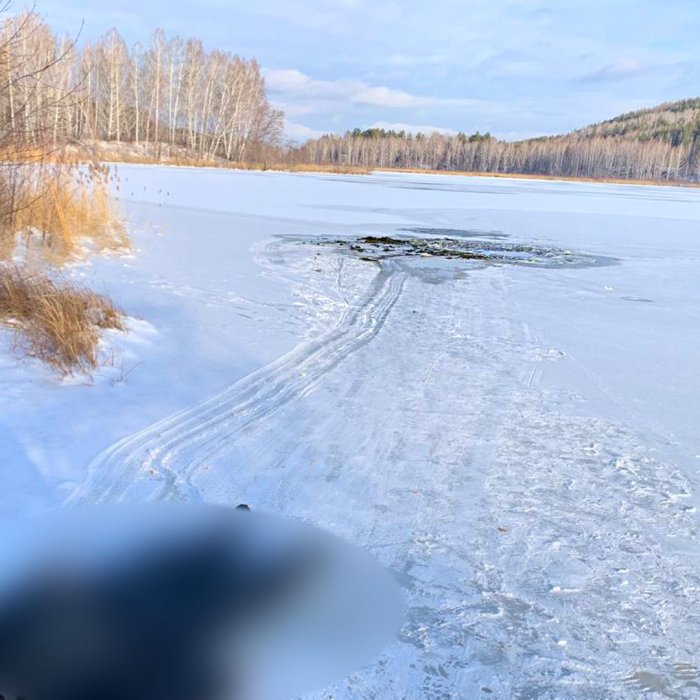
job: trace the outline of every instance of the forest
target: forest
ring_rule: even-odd
[[[4,20],[0,42],[5,49],[0,57],[0,81],[9,88],[1,91],[3,125],[14,134],[21,130],[29,140],[43,145],[48,139],[55,147],[70,142],[108,141],[123,143],[182,147],[202,158],[218,157],[238,161],[256,157],[260,145],[278,142],[282,126],[282,114],[270,106],[258,62],[220,51],[206,51],[198,38],[167,37],[161,30],[155,31],[148,46],[128,46],[117,30],[113,29],[94,43],[77,41],[75,37],[60,37],[36,14],[26,13]]]
[[[300,163],[339,164],[369,168],[375,167],[514,174],[647,180],[698,180],[700,176],[700,98],[665,104],[655,108],[631,113],[564,135],[510,142],[499,140],[486,133],[447,135],[436,133],[428,134],[376,129],[350,131],[341,136],[331,134],[306,142],[289,155]]]

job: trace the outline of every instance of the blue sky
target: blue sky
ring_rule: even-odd
[[[503,139],[562,132],[633,109],[669,100],[700,95],[700,2],[696,0],[407,0],[116,0],[37,0],[37,8],[56,29],[75,31],[84,19],[83,37],[94,38],[115,25],[128,41],[147,41],[154,28],[203,39],[208,48],[219,48],[258,59],[265,72],[272,101],[286,112],[288,136],[298,139],[355,127],[390,126],[428,130],[490,131]]]

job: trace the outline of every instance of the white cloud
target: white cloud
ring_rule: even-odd
[[[297,117],[314,113],[315,110],[313,106],[309,104],[295,104],[288,102],[273,100],[269,101],[273,108],[284,112],[287,117],[293,116]]]
[[[289,120],[285,132],[289,138],[298,141],[317,137],[330,131],[340,132],[373,118],[375,127],[412,132],[457,134],[459,130],[469,132],[478,130],[498,133],[497,122],[512,118],[514,114],[519,114],[522,120],[532,121],[532,108],[528,105],[508,105],[501,102],[460,97],[444,97],[416,94],[382,85],[372,85],[362,80],[349,79],[327,80],[316,79],[296,69],[278,69],[264,68],[264,75],[274,105],[284,111]],[[438,127],[435,122],[450,124]],[[297,122],[301,118],[304,124]]]
[[[355,104],[394,109],[399,109],[442,106],[494,107],[496,103],[466,98],[446,98],[434,96],[417,95],[385,86],[372,86],[360,80],[341,79],[332,81],[315,79],[295,69],[278,69],[264,68],[266,84],[273,95],[289,98],[301,98],[305,100],[343,101]]]
[[[327,132],[316,130],[299,123],[291,122],[289,120],[285,120],[284,131],[286,138],[296,142],[302,142],[307,140],[321,137]]]
[[[359,104],[364,104],[373,106],[393,108],[409,108],[425,106],[435,104],[436,98],[425,97],[413,95],[404,91],[396,90],[383,86],[371,87],[367,86],[357,87],[355,92],[349,96],[350,101]]]
[[[312,81],[310,77],[294,69],[273,69],[265,68],[264,73],[266,84],[269,89],[274,92],[298,92],[307,89]]]

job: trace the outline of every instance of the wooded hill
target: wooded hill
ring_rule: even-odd
[[[575,132],[578,135],[589,138],[597,137],[620,137],[637,141],[661,140],[676,146],[687,145],[697,138],[700,127],[700,98],[694,98],[665,103],[656,107],[626,113],[609,120],[588,126]]]
[[[350,131],[341,136],[329,135],[307,142],[288,155],[295,161],[318,164],[462,171],[621,179],[656,180],[700,180],[700,98],[662,104],[657,107],[633,112],[563,135],[508,142],[478,132],[472,135],[414,134],[376,129]]]

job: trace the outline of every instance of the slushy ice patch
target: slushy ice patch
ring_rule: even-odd
[[[377,262],[391,258],[395,259],[417,257],[480,262],[485,263],[548,267],[584,267],[616,264],[616,259],[587,254],[559,248],[525,243],[506,242],[490,233],[485,235],[486,241],[474,238],[475,232],[470,233],[461,237],[388,235],[369,235],[349,237],[322,237],[305,241],[314,245],[338,249],[368,262]]]

